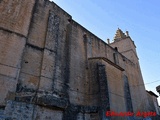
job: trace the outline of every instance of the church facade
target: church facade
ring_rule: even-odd
[[[153,112],[151,116],[155,116],[156,109],[151,111],[147,93],[145,89],[135,45],[128,32],[124,33],[119,27],[115,35],[114,41],[106,43],[89,31],[72,19],[72,16],[67,13],[54,3],[47,0],[19,0],[15,1],[3,0],[0,3],[0,69],[0,119],[31,120],[111,120],[118,120],[137,119],[136,112]],[[120,113],[128,113],[127,115],[116,115]],[[144,115],[137,116],[143,119]],[[111,115],[111,111],[116,114]]]

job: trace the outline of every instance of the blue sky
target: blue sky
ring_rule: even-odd
[[[118,27],[124,31],[128,30],[132,39],[135,43],[137,47],[137,51],[139,58],[139,60],[144,81],[144,83],[148,83],[154,82],[152,84],[146,84],[146,89],[151,90],[157,94],[156,90],[156,86],[160,85],[160,36],[160,1],[158,0],[102,0],[51,0],[53,1],[72,16],[72,18],[104,41],[108,38],[112,41]],[[159,81],[155,83],[154,81]]]

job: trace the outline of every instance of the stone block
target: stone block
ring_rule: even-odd
[[[19,69],[12,67],[7,66],[5,65],[1,65],[0,63],[0,74],[4,75],[9,77],[16,78],[19,72]]]
[[[89,98],[89,105],[100,105],[100,101],[99,103],[100,99],[100,93],[97,94],[89,95],[88,94]]]
[[[84,120],[84,114],[82,113],[78,113],[77,118],[77,120]],[[87,119],[86,118],[86,120],[87,120]]]
[[[10,118],[12,120],[32,120],[32,118],[34,111],[34,106],[33,104],[29,104],[21,102],[9,101],[7,102],[7,106],[6,106],[4,114]]]
[[[54,69],[55,65],[55,53],[50,51],[46,49],[45,48],[43,55],[43,59],[42,66],[41,75],[48,78],[53,79],[54,71],[55,67]]]
[[[18,89],[21,89],[17,91],[22,91],[26,92],[33,91],[37,90],[39,82],[39,80],[40,78],[36,76],[24,73],[21,72],[20,76],[19,77],[19,84]]]
[[[22,35],[27,36],[28,32],[28,30],[32,14],[32,10],[35,2],[35,0],[15,0],[17,1],[13,0],[3,0],[2,2],[1,0],[0,7],[0,14],[1,12],[0,16],[1,20],[0,18],[0,28],[2,28],[18,33]]]
[[[0,76],[0,106],[1,106],[5,105],[7,100],[14,100],[15,96],[15,94],[17,82],[14,78],[9,77],[1,75]]]
[[[37,76],[40,76],[41,66],[42,54],[43,52],[39,50],[38,50],[35,48],[28,46],[25,48],[23,59],[22,62],[22,67],[21,71],[25,73]]]
[[[15,67],[20,68],[20,64],[21,58],[23,51],[26,41],[26,39],[22,37],[15,35],[17,34],[13,34],[3,31],[4,30],[0,30],[0,63],[6,65]]]
[[[90,116],[91,120],[100,120],[100,118],[99,113],[91,113]]]
[[[31,28],[29,32],[28,43],[41,48],[44,48],[45,44],[46,37],[46,33],[48,20],[48,13],[50,8],[48,7],[50,6],[45,6],[45,4],[44,6],[45,2],[49,2],[47,1],[40,0],[38,1],[37,2],[33,16],[33,18],[31,24]]]
[[[58,95],[52,93],[46,92],[41,92],[37,94],[37,99],[36,103],[40,105],[45,106],[52,108],[56,107],[60,108],[64,108],[63,109],[67,107],[68,105],[68,100],[67,99],[63,97],[63,98],[58,96]]]
[[[76,91],[77,90],[71,90],[70,88],[69,93],[69,97],[70,101],[72,104],[83,105],[88,105],[89,103],[88,95],[84,93]]]
[[[62,89],[66,87],[66,85],[59,80],[55,81],[54,81],[53,85],[54,83],[54,89],[55,91],[59,91],[59,92],[64,90]]]
[[[76,120],[91,120],[90,114],[78,113],[77,118]],[[93,118],[93,120],[94,120],[94,119]]]
[[[45,78],[46,77],[41,77],[40,80],[39,90],[42,91],[52,91],[53,79]]]
[[[34,120],[62,120],[63,115],[63,111],[59,110],[50,109],[43,107],[37,106],[35,110],[36,110],[36,114],[34,116]]]

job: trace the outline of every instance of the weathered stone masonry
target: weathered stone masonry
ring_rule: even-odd
[[[115,41],[111,44],[107,44],[73,20],[71,16],[54,3],[47,0],[18,0],[14,1],[6,0],[1,0],[0,3],[0,80],[0,119],[31,120],[87,120],[128,119],[124,117],[106,117],[105,112],[110,110],[118,112],[122,112],[131,111],[135,112],[139,110],[147,111],[147,105],[146,94],[144,86],[136,87],[131,87],[143,82],[137,57],[134,44],[130,37],[124,35],[121,37],[121,34],[117,32],[117,36],[124,39],[115,38]],[[123,48],[127,49],[131,51],[123,53]],[[121,49],[119,43],[124,44]],[[128,45],[132,45],[128,49]],[[114,49],[116,47],[119,49]]]

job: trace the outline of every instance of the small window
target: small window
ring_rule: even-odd
[[[114,61],[115,64],[119,64],[118,58],[118,54],[117,53],[113,53],[113,57]]]
[[[119,48],[115,47],[115,50],[118,51],[118,49]]]

